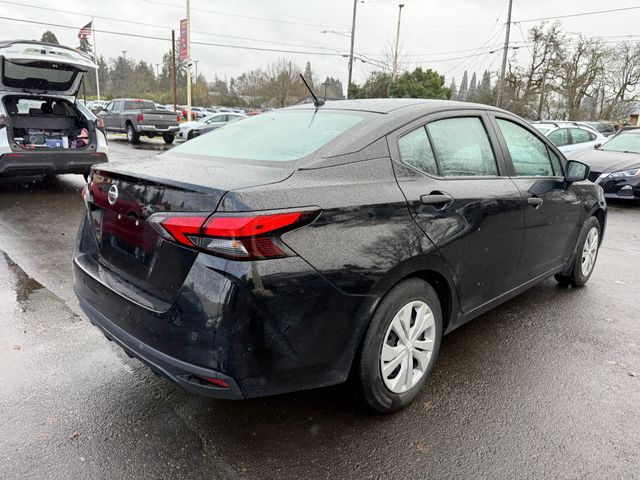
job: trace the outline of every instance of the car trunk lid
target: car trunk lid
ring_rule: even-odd
[[[34,93],[38,94],[55,93],[69,97],[75,97],[79,89],[84,73],[97,68],[94,62],[86,55],[73,49],[63,46],[31,41],[14,41],[0,43],[0,88],[5,91]]]
[[[107,270],[114,280],[109,284],[123,296],[142,305],[170,305],[177,295],[197,255],[196,251],[164,240],[148,219],[154,213],[195,213],[211,215],[227,191],[281,181],[292,173],[282,169],[235,164],[162,155],[155,159],[129,164],[123,163],[94,168],[86,197],[89,219],[96,246],[94,256],[101,267]],[[148,301],[140,302],[141,295],[148,295]]]

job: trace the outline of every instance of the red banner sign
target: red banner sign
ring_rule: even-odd
[[[187,19],[181,19],[180,22],[180,42],[179,57],[181,61],[186,60],[188,56],[187,41]]]

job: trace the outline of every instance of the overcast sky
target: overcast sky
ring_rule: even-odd
[[[192,41],[333,54],[338,56],[242,50],[216,46],[192,45],[192,58],[199,61],[199,71],[211,79],[214,73],[223,78],[233,76],[284,57],[300,65],[309,60],[318,79],[322,80],[328,75],[339,76],[346,85],[347,59],[339,55],[348,53],[353,0],[192,0]],[[401,54],[409,63],[404,68],[419,66],[435,69],[446,76],[448,84],[455,75],[458,83],[465,69],[480,73],[485,69],[498,70],[500,63],[500,48],[504,38],[504,23],[506,19],[506,0],[402,0]],[[0,1],[0,16],[69,26],[73,28],[31,24],[0,18],[0,39],[39,38],[46,29],[52,30],[63,44],[78,46],[77,31],[95,15],[96,29],[136,34],[170,39],[170,28],[179,29],[179,19],[185,16],[185,0],[85,0],[78,2],[47,0],[10,1]],[[357,55],[376,60],[394,45],[399,0],[368,0],[357,5],[355,50]],[[560,19],[566,31],[579,32],[592,37],[603,36],[607,42],[620,41],[626,34],[633,41],[640,41],[640,9],[615,13]],[[638,1],[603,2],[599,0],[514,0],[513,21],[640,5]],[[156,64],[170,47],[170,41],[130,37],[98,32],[96,39],[98,54],[114,58],[126,49],[128,57]],[[357,61],[354,67],[354,80],[361,83],[374,68],[371,64]],[[512,41],[519,42],[534,23],[524,22],[512,27]],[[52,11],[43,8],[78,11],[73,14]],[[157,25],[151,26],[120,22],[114,19]],[[521,55],[528,55],[524,45],[519,51]],[[322,33],[323,29],[339,33]]]

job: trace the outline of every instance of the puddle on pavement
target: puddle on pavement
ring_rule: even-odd
[[[13,285],[8,286],[15,292],[17,301],[24,312],[25,309],[25,305],[32,293],[33,293],[44,288],[42,284],[26,274],[27,273],[4,252],[0,250],[0,267],[5,268],[11,273],[9,280]],[[0,286],[5,280],[3,277],[0,281]],[[2,287],[6,287],[6,285],[2,285]]]

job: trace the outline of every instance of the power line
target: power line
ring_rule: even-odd
[[[285,49],[278,49],[258,47],[224,44],[209,42],[193,41],[190,43],[199,45],[219,47],[258,51],[281,53],[315,55],[341,57],[346,56],[341,53],[293,50]],[[115,35],[138,38],[166,41],[171,42],[170,38],[148,35],[128,33],[99,29],[95,29],[96,32]],[[24,23],[71,29],[77,29],[77,27],[66,25],[15,18],[14,17],[0,16],[0,19]]]
[[[110,17],[95,15],[73,11],[46,7],[5,0],[0,0],[0,3],[8,4],[60,13],[71,14],[83,17],[89,16],[104,20],[127,24],[131,24],[163,29],[170,31],[175,29],[165,25],[145,23],[129,20],[124,20]],[[314,48],[336,52],[340,52],[340,50],[319,46],[304,44],[299,44],[261,39],[257,39],[245,37],[223,34],[219,34],[192,30],[191,33],[208,36],[217,37],[229,38],[260,43],[267,43],[283,45],[295,47]]]
[[[592,15],[596,15],[610,13],[640,9],[640,6],[634,6],[630,7],[626,7],[614,9],[601,10],[597,11],[583,12],[572,14],[560,15],[556,16],[544,17],[522,20],[515,21],[512,23],[528,23],[549,20]]]

